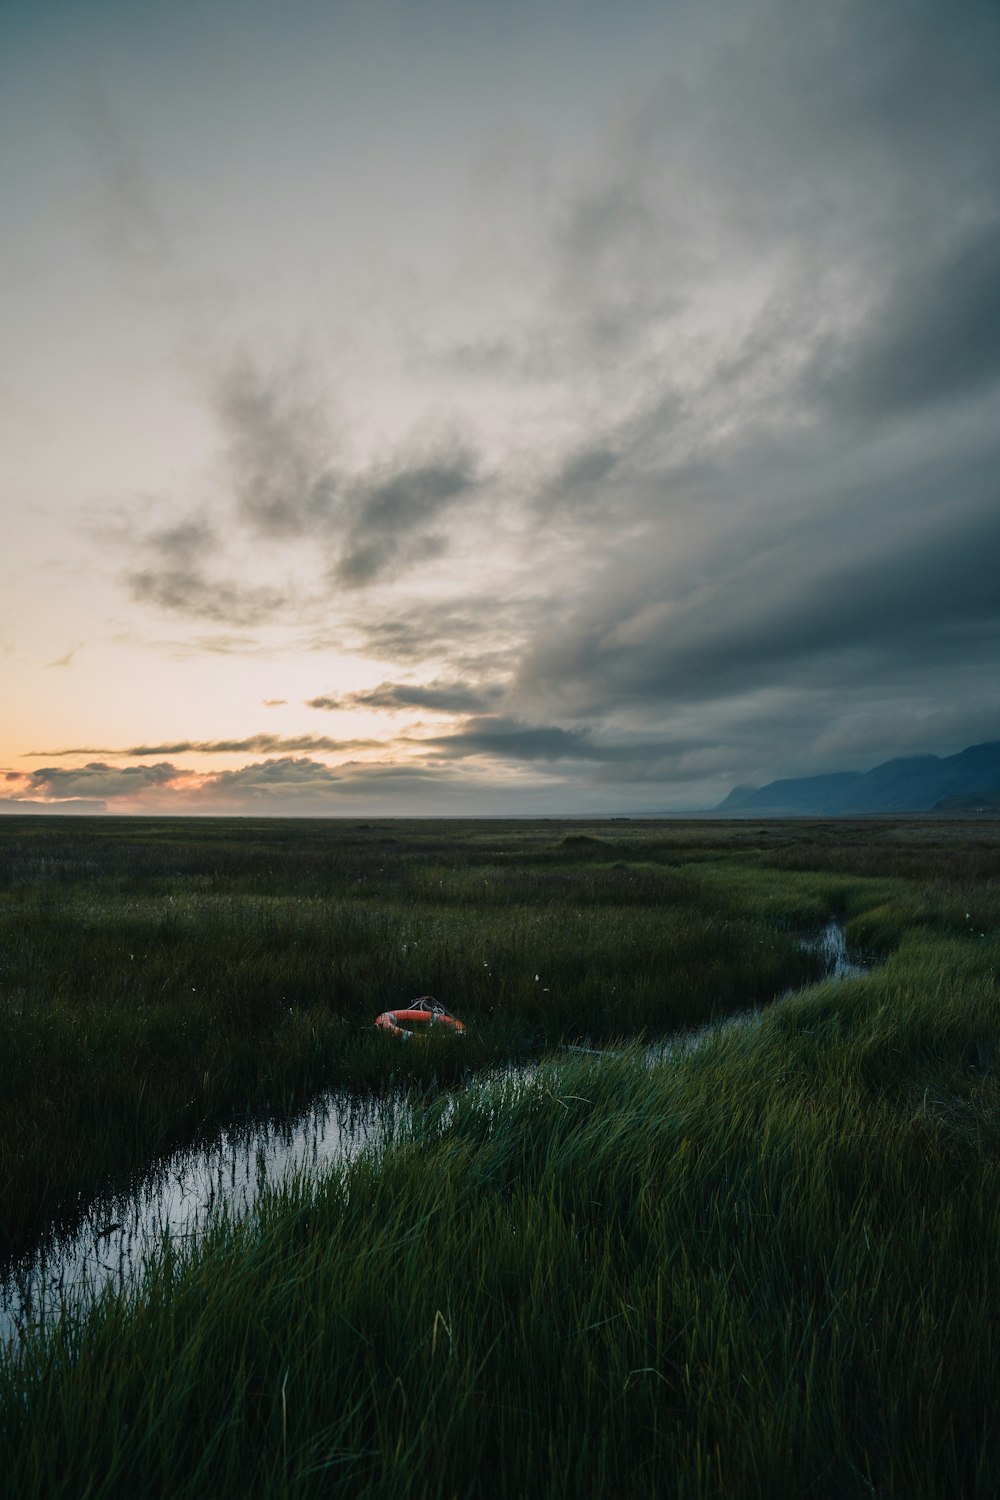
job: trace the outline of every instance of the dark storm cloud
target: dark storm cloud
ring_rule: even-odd
[[[1000,145],[1000,102],[991,61],[1000,45],[1000,8],[984,3],[961,4],[947,12],[933,5],[890,4],[874,7],[851,0],[787,24],[794,8],[768,3],[748,10],[742,57],[715,60],[721,110],[716,127],[701,132],[699,156],[716,191],[727,189],[726,239],[731,250],[781,256],[783,271],[744,348],[757,372],[770,363],[794,382],[789,394],[803,404],[833,400],[835,413],[882,427],[908,412],[979,389],[996,376],[1000,364],[998,242],[1000,183],[994,167]],[[653,108],[645,130],[655,146],[659,117]]]
[[[428,749],[443,761],[494,760],[535,765],[556,776],[564,773],[567,762],[577,767],[575,774],[598,786],[602,784],[652,784],[666,781],[684,783],[704,778],[706,771],[717,770],[720,757],[718,747],[705,744],[703,738],[682,733],[656,736],[606,731],[598,735],[593,729],[531,723],[498,716],[485,716],[468,719],[455,733],[412,741],[413,748]]]
[[[445,757],[457,759],[483,755],[521,761],[593,760],[600,757],[588,743],[586,732],[551,726],[538,726],[499,716],[485,716],[466,721],[461,730],[451,734],[420,740],[419,744],[433,749]]]
[[[852,497],[839,516],[822,508],[799,518],[741,528],[700,555],[697,579],[632,574],[627,579],[609,577],[606,589],[562,629],[527,653],[512,701],[553,702],[579,714],[626,706],[702,703],[774,682],[803,683],[812,673],[835,674],[846,687],[864,669],[903,675],[911,665],[922,671],[965,650],[985,661],[1000,637],[1000,516],[991,474],[969,466],[956,487],[959,500],[920,515],[918,477],[879,512],[866,495]],[[942,477],[932,473],[923,482],[933,500]],[[907,505],[918,513],[916,523],[908,519]]]
[[[496,685],[474,686],[461,682],[434,681],[426,686],[384,682],[373,688],[339,696],[327,695],[306,700],[306,705],[315,709],[337,711],[364,709],[397,712],[416,709],[436,713],[474,713],[488,708],[502,696],[504,689]]]
[[[455,733],[418,743],[443,762],[491,759],[592,780],[673,781],[812,769],[809,756],[846,754],[859,768],[889,754],[884,725],[910,748],[956,750],[955,735],[985,740],[1000,631],[998,587],[1000,434],[985,405],[1000,383],[1000,108],[1000,5],[848,0],[807,8],[792,0],[754,0],[754,4],[677,7],[661,85],[623,103],[614,128],[520,203],[525,289],[513,318],[502,298],[491,323],[489,279],[469,337],[441,332],[439,368],[513,404],[523,453],[488,462],[460,425],[353,463],[324,406],[297,377],[238,361],[220,380],[217,402],[236,537],[307,543],[320,561],[331,606],[328,639],[392,662],[385,674],[440,676],[423,687],[388,681],[369,691],[311,698],[313,708],[412,710],[470,715]],[[136,595],[174,611],[247,628],[280,614],[284,592],[217,583],[228,534],[222,521],[163,529],[148,540],[152,558],[132,575]],[[443,554],[455,522],[481,524],[483,568],[432,599],[390,593],[403,573]],[[491,565],[490,498],[530,537],[516,563]],[[513,680],[501,699],[477,684]],[[345,598],[374,584],[363,610]]]
[[[882,307],[873,315],[864,334],[845,360],[846,368],[829,379],[831,394],[838,406],[865,421],[916,412],[938,401],[953,401],[983,390],[1000,380],[1000,219],[993,218],[962,236],[956,236],[932,262],[911,268],[891,285]]]
[[[714,259],[748,247],[788,254],[817,272],[837,250],[877,278],[893,268],[895,254],[935,238],[943,225],[967,222],[997,197],[995,162],[1000,129],[994,62],[1000,39],[1000,13],[990,0],[963,0],[947,9],[921,0],[891,0],[874,7],[865,0],[843,0],[804,9],[792,0],[760,0],[754,4],[723,7],[706,23],[689,28],[659,89],[638,111],[632,141],[637,161],[684,171],[684,212],[698,227],[697,253]]]
[[[701,249],[706,286],[728,256],[735,278],[767,266],[771,285],[735,333],[707,341],[695,373],[669,362],[674,309],[657,312],[665,358],[625,363],[635,398],[627,415],[594,422],[552,462],[534,500],[539,518],[590,536],[591,558],[607,553],[567,611],[522,656],[508,702],[516,714],[656,722],[691,710],[738,767],[843,744],[853,759],[894,753],[878,738],[885,723],[905,746],[949,750],[996,734],[997,695],[988,689],[1000,640],[999,436],[983,401],[1000,381],[1000,178],[1000,93],[991,80],[1000,9],[972,4],[953,16],[932,8],[831,6],[823,18],[767,3],[749,8],[738,45],[715,48],[693,33],[705,68],[691,70],[704,105],[671,86],[644,105],[617,169],[632,183],[641,164],[650,168],[643,191],[656,195],[655,166],[688,155],[689,215],[670,254],[682,310],[701,294],[683,247]],[[681,769],[649,745],[646,765],[669,782],[682,779]]]
[[[835,383],[844,408],[859,409],[870,394],[890,412],[897,400],[929,396],[936,386],[984,378],[995,366],[995,221],[999,204],[1000,102],[992,63],[1000,47],[1000,7],[972,2],[944,10],[933,5],[834,3],[814,11],[780,0],[750,4],[680,12],[660,87],[626,113],[612,149],[558,191],[546,244],[548,296],[538,322],[520,330],[521,348],[487,330],[481,349],[522,377],[537,354],[538,373],[549,372],[554,348],[565,372],[604,344],[615,353],[610,379],[647,404],[685,354],[682,316],[712,291],[725,298],[731,285],[768,271],[774,285],[754,324],[703,373],[699,405],[709,402],[720,375],[745,375],[740,401],[752,399],[763,371],[787,381],[819,351],[840,362]]]
[[[153,532],[135,544],[144,557],[146,565],[128,573],[126,580],[133,598],[174,614],[245,628],[257,626],[281,613],[288,602],[283,594],[272,587],[248,585],[212,575],[207,566],[219,553],[219,539],[211,526],[202,519],[187,519]]]

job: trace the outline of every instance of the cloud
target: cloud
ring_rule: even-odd
[[[178,776],[177,768],[166,763],[117,768],[98,761],[76,768],[47,767],[28,774],[24,779],[25,790],[29,795],[50,799],[76,798],[85,795],[106,799],[129,797],[171,784]]]
[[[275,788],[287,789],[291,787],[310,791],[339,782],[340,774],[323,763],[309,759],[301,759],[288,756],[253,764],[234,770],[215,773],[204,785],[213,793],[224,794],[238,790],[243,795],[269,797]]]
[[[60,657],[46,664],[50,668],[62,668],[69,667],[72,663],[77,653],[82,647],[83,643],[77,643]]]
[[[1000,219],[992,217],[961,234],[952,232],[945,247],[930,260],[906,267],[887,289],[881,306],[871,315],[864,332],[845,356],[843,368],[831,375],[828,384],[832,398],[845,411],[866,421],[918,412],[934,403],[976,394],[1000,381]]]
[[[373,688],[338,696],[326,695],[307,700],[305,705],[315,709],[336,711],[381,710],[393,713],[414,709],[437,713],[471,713],[486,709],[502,697],[504,689],[496,684],[475,686],[459,681],[451,682],[436,680],[425,686],[392,682],[384,682]]]
[[[462,812],[471,816],[511,810],[510,796],[474,771],[443,766],[427,767],[410,765],[345,763],[333,769],[315,761],[290,759],[268,761],[215,775],[200,788],[191,804],[194,810],[232,809],[291,816],[383,815],[394,816],[418,810],[421,815],[440,816]],[[524,806],[525,791],[521,789],[519,806]]]
[[[346,762],[334,768],[310,759],[283,757],[215,774],[205,780],[190,800],[194,809],[231,808],[290,815],[324,816],[362,809],[371,815],[380,811],[397,814],[416,803],[422,811],[442,813],[455,808],[455,797],[467,797],[469,812],[482,805],[482,782],[442,767],[430,769],[411,765]]]
[[[335,580],[350,587],[369,583],[400,564],[412,565],[439,554],[446,548],[446,539],[429,529],[460,499],[474,495],[480,488],[479,461],[474,449],[465,439],[454,435],[437,437],[424,451],[404,449],[352,481],[347,507],[348,521],[342,547],[334,568]]]
[[[601,443],[595,444],[587,443],[569,455],[562,463],[553,480],[553,488],[559,492],[579,496],[580,492],[605,483],[613,476],[616,466],[621,462],[622,453],[614,448]]]
[[[95,173],[92,215],[101,248],[136,290],[158,286],[163,273],[176,262],[175,236],[160,203],[148,162],[137,137],[123,127],[103,94],[92,94],[80,117],[81,133],[89,148]]]
[[[553,605],[533,591],[528,580],[506,578],[502,589],[491,582],[476,593],[469,593],[463,576],[462,587],[443,591],[440,595],[406,596],[398,589],[381,600],[378,608],[352,614],[349,624],[335,639],[336,645],[348,644],[362,656],[392,662],[409,671],[428,665],[432,671],[445,661],[449,673],[466,680],[503,680],[508,676],[522,646],[539,630]],[[314,649],[324,649],[328,639],[320,633],[311,642]]]
[[[600,758],[600,752],[591,747],[586,732],[550,726],[538,726],[499,716],[487,716],[468,720],[458,732],[420,741],[421,746],[430,746],[448,758],[485,755],[520,761],[592,760]]]
[[[420,750],[429,749],[443,761],[496,760],[511,768],[541,766],[547,775],[567,779],[567,786],[656,784],[667,782],[683,785],[703,778],[730,763],[731,751],[706,743],[702,737],[681,731],[659,735],[606,730],[600,733],[590,727],[573,727],[531,723],[499,716],[469,718],[453,733],[411,741]]]
[[[124,576],[133,599],[182,618],[207,620],[232,630],[252,630],[283,621],[310,621],[329,610],[331,596],[393,580],[446,553],[451,542],[444,521],[459,503],[478,499],[485,485],[478,449],[453,423],[434,422],[388,446],[368,464],[352,466],[336,451],[325,399],[309,389],[301,368],[266,368],[241,355],[224,366],[214,389],[211,407],[224,439],[218,477],[222,486],[211,505],[185,515],[168,502],[159,506],[165,518],[158,526],[140,529],[125,521],[110,529],[113,543],[128,550],[135,560]],[[274,586],[275,566],[298,569],[298,582]]]
[[[477,771],[388,759],[375,762],[346,761],[334,766],[308,756],[287,754],[220,771],[186,770],[166,762],[116,767],[100,761],[69,768],[46,767],[33,773],[6,772],[4,781],[13,794],[0,800],[0,811],[68,811],[185,814],[238,814],[251,811],[279,815],[335,815],[341,802],[353,807],[368,798],[371,812],[381,807],[395,815],[405,810],[405,796],[415,794],[434,799],[438,812],[447,812],[450,792],[476,789],[481,796],[485,783]]]
[[[356,588],[440,554],[447,542],[429,528],[457,501],[476,492],[480,484],[478,456],[468,439],[450,431],[406,440],[365,468],[351,469],[335,453],[325,402],[308,394],[301,370],[265,370],[241,358],[222,373],[216,396],[216,409],[226,441],[226,459],[240,518],[261,535],[276,538],[314,538],[330,553],[329,573],[338,586]]]
[[[669,321],[683,306],[687,293],[681,265],[673,251],[670,211],[633,163],[619,158],[605,178],[579,186],[557,205],[552,220],[552,295],[563,325],[561,340],[566,357],[582,356],[609,365],[646,348],[650,329]]]
[[[95,754],[121,756],[171,755],[192,753],[209,754],[229,754],[245,752],[300,751],[338,752],[383,746],[383,741],[367,739],[336,739],[320,736],[282,736],[267,734],[257,734],[237,739],[207,741],[181,740],[153,745],[141,745],[118,749],[105,747],[74,747],[65,749],[28,752],[29,756],[58,758],[72,755]]]
[[[577,98],[571,133],[556,90],[528,137],[503,205],[439,204],[433,270],[414,253],[407,318],[385,288],[317,379],[269,354],[223,362],[209,400],[221,443],[215,499],[141,534],[128,576],[136,600],[218,628],[198,648],[241,651],[272,626],[295,631],[294,649],[347,649],[379,662],[377,687],[307,699],[314,709],[459,715],[455,731],[408,745],[448,770],[536,773],[575,786],[660,780],[685,787],[700,778],[770,779],[823,755],[878,760],[886,733],[940,752],[983,738],[1000,631],[996,489],[1000,440],[989,405],[1000,383],[1000,100],[994,76],[1000,8],[963,0],[956,7],[836,0],[818,9],[786,0],[676,6],[642,20],[643,56],[609,104]],[[257,736],[134,748],[132,753],[321,752],[340,741]],[[337,769],[338,788],[375,774]],[[268,787],[300,772],[266,773]],[[253,649],[275,649],[276,630]]]
[[[186,771],[166,763],[118,768],[96,762],[70,769],[46,768],[33,773],[7,773],[7,781],[18,783],[18,795],[0,800],[0,811],[112,811],[198,814],[256,812],[317,815],[336,813],[338,801],[345,798],[353,806],[367,789],[375,789],[374,797],[395,796],[400,789],[437,786],[454,781],[447,772],[432,772],[420,767],[349,762],[335,768],[313,758],[288,755],[251,763],[235,769],[207,773]]]
[[[214,406],[226,446],[225,458],[240,517],[266,537],[292,537],[324,530],[330,523],[343,481],[332,461],[330,432],[323,402],[306,394],[302,372],[291,368],[267,373],[243,356],[223,370],[215,391]]]
[[[209,574],[206,566],[221,551],[216,531],[202,518],[188,518],[146,534],[138,544],[147,565],[128,572],[126,580],[133,599],[184,617],[203,619],[238,628],[252,628],[274,619],[287,609],[287,595],[271,586],[244,584]]]
[[[685,579],[683,567],[655,572],[634,556],[631,568],[611,567],[596,595],[525,655],[510,695],[513,705],[559,705],[564,713],[591,714],[623,707],[670,710],[783,681],[803,685],[813,673],[838,674],[846,691],[861,669],[897,674],[909,663],[926,667],[939,655],[953,657],[961,639],[983,663],[1000,631],[1000,586],[993,560],[1000,548],[1000,526],[988,470],[976,474],[972,465],[964,489],[962,511],[941,516],[919,512],[920,479],[913,475],[906,514],[901,498],[878,513],[866,496],[845,506],[839,517],[824,510],[757,520],[699,548],[697,574]],[[934,499],[937,475],[924,479]]]

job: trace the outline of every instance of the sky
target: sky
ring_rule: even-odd
[[[1000,12],[996,1],[594,0],[175,0],[168,8],[108,0],[0,3],[0,811],[255,815],[645,815],[713,808],[735,784],[869,767],[901,753],[951,753],[1000,735]]]

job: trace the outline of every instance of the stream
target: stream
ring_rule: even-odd
[[[650,1065],[665,1062],[697,1047],[723,1030],[750,1025],[759,1020],[767,1009],[788,999],[799,991],[790,989],[765,1006],[730,1014],[719,1020],[669,1036],[651,1044],[647,1049],[647,1057]],[[843,926],[837,921],[831,918],[817,938],[803,940],[801,946],[818,954],[823,962],[824,979],[841,980],[861,976],[869,971],[869,965],[856,962],[849,957]]]
[[[804,941],[803,946],[812,948],[819,953],[824,963],[825,977],[837,979],[857,977],[868,972],[870,966],[852,961],[848,953],[844,929],[838,921],[831,919],[826,925],[818,939]]]
[[[315,1174],[355,1159],[364,1149],[383,1149],[411,1116],[412,1107],[403,1094],[363,1097],[339,1089],[322,1092],[307,1110],[287,1121],[264,1120],[220,1131],[209,1140],[177,1151],[152,1166],[128,1195],[104,1195],[93,1202],[75,1231],[47,1235],[35,1252],[0,1274],[0,1345],[14,1342],[32,1327],[52,1323],[67,1308],[111,1285],[125,1292],[140,1279],[144,1263],[168,1241],[179,1245],[203,1234],[213,1214],[223,1208],[237,1218],[251,1211],[266,1190],[279,1187],[300,1173]],[[822,956],[826,978],[845,979],[867,971],[849,958],[842,926],[831,919],[819,937],[803,942]],[[651,1065],[663,1063],[727,1026],[748,1024],[763,1012],[755,1009],[651,1045],[646,1054]],[[497,1075],[493,1072],[466,1087],[487,1086]],[[567,1051],[600,1053],[599,1048],[569,1047]],[[529,1063],[513,1070],[526,1072],[535,1065]]]

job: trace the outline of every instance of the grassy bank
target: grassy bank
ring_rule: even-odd
[[[758,1026],[730,1030],[652,1072],[636,1057],[547,1064],[529,1088],[464,1095],[449,1116],[439,1107],[389,1157],[271,1199],[252,1222],[220,1226],[203,1246],[165,1258],[130,1305],[111,1299],[7,1364],[0,1378],[0,1454],[12,1493],[27,1495],[316,1496],[852,1496],[994,1496],[1000,1488],[996,1385],[1000,1344],[996,1246],[1000,1237],[1000,997],[997,935],[951,934],[912,928],[881,970],[859,980],[817,986],[768,1013]]]
[[[839,829],[808,829],[808,843],[838,854],[830,868],[787,868],[804,836],[798,828],[660,824],[338,823],[9,818],[0,823],[0,1259],[28,1246],[50,1221],[108,1182],[123,1183],[158,1154],[249,1111],[286,1111],[323,1083],[366,1088],[452,1080],[502,1057],[524,1056],[560,1041],[660,1034],[754,1005],[816,976],[818,962],[797,941],[835,911],[856,920],[881,912],[861,936],[888,949],[913,918],[921,887],[895,873],[888,855],[875,872],[851,873]],[[370,1030],[375,1014],[424,993],[434,994],[470,1024],[460,1049],[403,1048]]]

